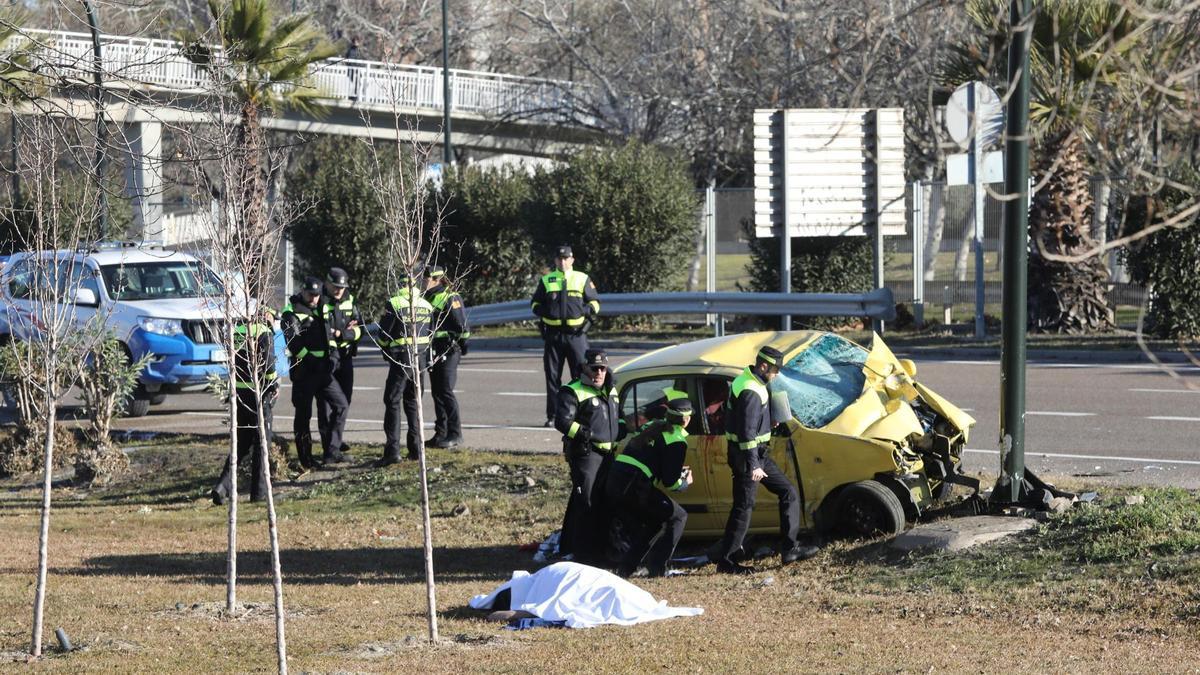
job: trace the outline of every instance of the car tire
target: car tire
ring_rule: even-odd
[[[877,481],[867,480],[848,485],[839,494],[834,512],[837,520],[838,530],[845,535],[856,538],[867,538],[879,536],[893,537],[903,532],[906,522],[903,506],[897,496],[889,489]]]
[[[148,399],[150,404],[154,406],[160,405],[166,401],[167,395],[160,393],[156,394],[150,395]]]
[[[150,399],[134,397],[130,399],[127,404],[125,414],[126,417],[141,417],[148,414],[151,403]]]

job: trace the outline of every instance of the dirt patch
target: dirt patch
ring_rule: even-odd
[[[273,604],[251,602],[238,604],[233,611],[229,613],[224,602],[206,602],[189,604],[180,602],[170,609],[160,610],[157,614],[173,618],[186,618],[219,621],[249,622],[274,621],[275,613]],[[324,611],[298,607],[285,607],[286,619],[291,620],[320,614]]]
[[[401,640],[386,642],[368,642],[343,650],[339,650],[331,655],[355,659],[371,660],[390,657],[407,650],[432,649],[470,649],[499,646],[507,642],[502,636],[493,635],[460,633],[452,636],[442,636],[437,645],[430,645],[426,636],[407,635]]]

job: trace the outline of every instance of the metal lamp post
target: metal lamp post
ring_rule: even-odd
[[[451,106],[452,102],[448,59],[449,57],[448,0],[442,0],[442,15],[443,79],[443,101],[444,165],[443,170],[448,170],[453,163],[453,153],[451,139]]]

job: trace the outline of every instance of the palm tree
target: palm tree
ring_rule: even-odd
[[[277,19],[271,0],[229,0],[228,5],[209,0],[208,5],[219,44],[213,47],[194,36],[185,36],[185,56],[210,72],[219,88],[232,94],[241,110],[236,145],[244,161],[242,174],[237,182],[241,196],[236,222],[250,232],[258,231],[262,219],[266,217],[267,170],[262,160],[266,149],[261,121],[262,115],[288,108],[311,114],[320,113],[322,94],[314,85],[309,70],[313,64],[336,55],[339,49],[328,40],[309,13],[293,14]]]
[[[1030,49],[1031,96],[1030,127],[1034,145],[1032,176],[1039,189],[1032,199],[1029,221],[1029,324],[1037,331],[1079,333],[1113,328],[1113,314],[1106,301],[1107,269],[1099,255],[1072,262],[1055,258],[1076,257],[1097,247],[1090,234],[1095,205],[1089,181],[1103,158],[1096,155],[1101,117],[1109,106],[1120,100],[1144,63],[1141,55],[1148,48],[1153,26],[1149,20],[1128,10],[1125,4],[1099,0],[1040,0],[1036,6]],[[969,0],[966,9],[977,35],[954,47],[942,70],[944,83],[952,86],[973,79],[992,80],[1006,91],[1005,54],[1009,37],[1006,18],[1006,3],[1001,0]]]

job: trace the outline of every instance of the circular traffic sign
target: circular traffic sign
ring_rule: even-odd
[[[980,140],[980,151],[999,140],[1003,130],[1005,117],[1004,105],[995,91],[982,82],[969,82],[959,86],[951,96],[946,107],[945,125],[952,139],[961,147],[965,149],[969,146],[973,132],[977,132]],[[977,131],[973,123],[975,119],[979,119]]]

